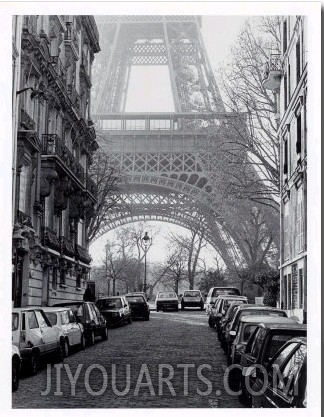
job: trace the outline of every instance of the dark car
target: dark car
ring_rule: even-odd
[[[248,378],[251,388],[255,381],[257,368],[253,365],[260,365],[266,367],[269,362],[278,351],[286,342],[295,337],[306,337],[307,331],[307,326],[295,322],[282,324],[268,322],[259,324],[251,336],[246,346],[245,351],[242,355],[240,363],[242,368],[241,388],[242,392],[240,396],[240,400],[245,403],[250,403],[251,397],[246,387]]]
[[[149,302],[150,298],[145,292],[133,292],[131,293],[126,294],[129,295],[142,295],[147,302],[148,300]]]
[[[131,313],[129,305],[126,299],[122,296],[111,296],[113,297],[102,298],[97,300],[96,304],[102,315],[106,318],[107,326],[118,325],[122,326],[128,323],[132,323]]]
[[[146,300],[142,294],[135,294],[131,293],[133,294],[127,294],[125,297],[127,300],[130,306],[131,316],[133,318],[143,318],[143,319],[148,321],[150,317],[150,310],[149,305]]]
[[[71,308],[75,315],[77,319],[82,323],[84,330],[84,334],[86,341],[89,345],[94,345],[96,336],[100,336],[104,340],[108,340],[108,332],[105,318],[99,311],[93,302],[88,302],[82,301],[78,302],[77,301],[73,302],[67,302],[54,304],[54,306],[63,307],[67,307]]]
[[[249,315],[257,315],[274,316],[287,317],[286,312],[280,309],[273,307],[261,306],[253,304],[245,304],[247,305],[242,305],[238,307],[234,316],[231,322],[227,325],[225,335],[225,343],[227,344],[227,348],[228,360],[230,359],[231,346],[233,341],[236,336],[237,329],[238,325],[239,318]]]
[[[227,346],[225,342],[225,332],[227,324],[232,320],[235,314],[235,312],[239,305],[246,304],[241,301],[233,301],[227,310],[225,315],[221,318],[219,325],[218,338],[220,341],[222,347],[225,351],[226,353],[226,348]]]
[[[274,356],[265,369],[264,373],[258,372],[255,382],[252,387],[252,407],[257,408],[307,408],[307,343],[306,338],[301,337],[289,340]],[[261,395],[253,395],[254,392],[261,392]]]
[[[155,302],[156,306],[156,310],[157,312],[160,310],[165,311],[171,309],[175,311],[178,311],[178,306],[179,302],[177,294],[173,291],[159,291],[157,294]]]
[[[219,330],[219,325],[221,318],[225,315],[227,310],[232,302],[237,301],[241,302],[243,304],[247,304],[247,297],[243,296],[224,295],[220,295],[217,299],[215,305],[211,305],[211,311],[209,316],[208,323],[210,327],[216,327],[218,332]]]
[[[199,307],[201,311],[202,310],[204,309],[204,299],[202,293],[198,290],[188,290],[184,292],[184,293],[181,297],[181,302],[180,300],[181,306],[181,310],[183,310],[187,307]]]

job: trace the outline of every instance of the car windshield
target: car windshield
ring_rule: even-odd
[[[121,300],[120,298],[108,298],[106,299],[102,299],[97,301],[97,307],[100,309],[106,309],[104,308],[111,309],[115,309],[121,308],[122,305]]]
[[[242,310],[240,317],[246,316],[249,315],[260,315],[281,317],[285,317],[285,313],[282,311],[262,310],[250,309],[252,310]]]
[[[12,313],[12,331],[14,331],[18,329],[19,323],[19,317],[18,313]]]
[[[46,315],[52,326],[56,325],[57,323],[57,314],[53,312],[46,312]]]
[[[245,300],[241,299],[237,300],[238,299],[226,299],[225,298],[223,307],[226,311],[230,306],[231,304],[235,302],[237,304],[241,304],[245,303]]]
[[[144,297],[140,295],[136,295],[138,296],[128,296],[126,297],[129,302],[132,303],[144,303]]]
[[[244,326],[243,333],[241,339],[245,342],[247,342],[254,331],[256,329],[257,325],[258,324],[247,324]]]
[[[159,293],[158,298],[175,298],[177,297],[175,293],[176,292],[162,292],[164,293]]]
[[[184,293],[184,297],[198,297],[200,296],[200,292],[198,291],[188,291]]]

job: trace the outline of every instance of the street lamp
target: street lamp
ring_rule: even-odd
[[[144,253],[145,257],[144,268],[144,278],[143,291],[146,295],[147,284],[146,279],[147,281],[147,274],[146,259],[146,255],[149,248],[149,246],[151,239],[148,235],[148,232],[145,232],[144,237],[142,238]]]

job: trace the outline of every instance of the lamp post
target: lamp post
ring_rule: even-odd
[[[146,292],[147,286],[147,273],[146,258],[147,252],[149,248],[149,244],[151,239],[148,235],[148,232],[145,232],[144,237],[142,238],[144,253],[145,258],[144,259],[144,277],[143,292],[147,293]]]

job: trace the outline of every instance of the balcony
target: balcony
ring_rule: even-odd
[[[34,121],[25,110],[25,109],[22,108],[21,110],[20,117],[20,126],[25,129],[28,130],[35,130],[36,126],[36,124]]]
[[[86,178],[86,187],[87,191],[95,197],[97,196],[97,186],[93,180],[87,175]]]
[[[43,245],[60,252],[61,248],[60,242],[57,236],[56,232],[47,227],[42,227],[42,243]]]
[[[51,58],[51,62],[55,70],[58,77],[65,86],[66,84],[66,70],[61,60],[58,56],[52,56]]]
[[[88,73],[88,64],[86,58],[82,59],[82,62],[80,66],[80,77],[84,79],[89,89],[90,88],[92,87],[91,79]]]
[[[279,54],[270,54],[269,60],[265,65],[265,67],[263,75],[263,84],[266,89],[273,91],[278,91],[280,87],[280,83],[282,75],[282,68],[281,55]]]
[[[67,238],[64,236],[60,236],[61,253],[66,255],[70,257],[74,257],[75,253],[75,249],[72,241]]]
[[[70,84],[67,87],[69,97],[72,103],[72,104],[75,108],[76,111],[79,112],[80,104],[80,96],[78,92],[76,91],[75,87]]]
[[[76,159],[72,153],[62,141],[57,134],[42,134],[42,155],[49,155],[57,157],[63,165],[71,171],[78,180],[84,184],[85,180],[85,175],[84,170],[80,163]]]
[[[77,244],[76,245],[76,255],[77,259],[78,259],[83,262],[87,264],[89,264],[90,263],[92,259],[90,255],[89,254],[88,250],[81,246]]]
[[[33,228],[33,226],[32,221],[30,216],[19,210],[17,210],[17,220],[19,224],[32,228]]]
[[[78,36],[75,28],[72,22],[68,22],[66,23],[65,42],[66,47],[70,47],[76,59],[78,59],[79,53],[79,45]]]

